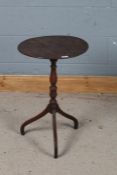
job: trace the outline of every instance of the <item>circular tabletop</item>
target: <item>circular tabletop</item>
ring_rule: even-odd
[[[33,38],[28,39],[24,41],[19,44],[18,49],[21,53],[27,56],[33,57],[36,58],[53,59],[62,59],[74,57],[82,54],[86,52],[88,48],[88,46],[87,42],[82,39],[72,36],[61,36],[57,35],[59,36],[45,36]]]

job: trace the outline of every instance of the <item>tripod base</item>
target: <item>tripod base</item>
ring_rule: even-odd
[[[55,99],[54,100],[50,100],[50,102],[47,106],[41,113],[30,119],[26,121],[22,124],[20,129],[21,135],[24,135],[25,133],[25,127],[31,123],[43,117],[48,113],[51,113],[52,115],[53,129],[54,145],[54,158],[57,158],[58,156],[58,146],[57,131],[56,115],[56,113],[62,114],[61,115],[64,117],[69,119],[73,121],[74,125],[74,129],[78,129],[79,123],[77,119],[70,115],[62,111],[58,104],[57,103]]]

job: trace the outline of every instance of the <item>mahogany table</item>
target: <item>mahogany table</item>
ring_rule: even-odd
[[[57,77],[56,64],[58,59],[66,59],[80,55],[87,51],[88,47],[88,46],[87,42],[82,39],[76,37],[70,36],[62,36],[56,35],[58,36],[47,36],[32,38],[28,39],[24,41],[19,44],[18,49],[21,53],[30,57],[32,57],[42,59],[49,59],[51,63],[50,82],[50,100],[48,105],[47,106],[41,113],[34,117],[24,122],[21,126],[20,131],[23,136],[26,132],[24,131],[25,127],[26,126],[35,121],[41,118],[48,113],[52,114],[54,143],[54,158],[58,158],[58,144],[57,133],[56,114],[57,112],[63,116],[73,121],[74,125],[74,129],[78,129],[79,123],[77,119],[63,111],[59,106],[56,99],[57,93],[57,87],[56,85],[57,81]]]

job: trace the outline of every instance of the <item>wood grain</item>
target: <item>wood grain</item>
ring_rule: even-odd
[[[58,90],[59,92],[68,93],[88,92],[95,93],[97,92],[102,93],[117,93],[117,76],[59,76],[58,83]],[[16,76],[10,75],[1,75],[0,78],[0,90],[1,92],[5,91],[16,92],[37,92],[48,93],[50,84],[49,83],[49,77],[47,76],[24,76],[20,75]]]

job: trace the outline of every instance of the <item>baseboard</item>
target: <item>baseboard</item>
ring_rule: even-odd
[[[117,93],[117,76],[59,76],[58,83],[58,91],[60,92],[67,93],[74,93],[85,92],[90,93],[88,92],[95,93]],[[2,92],[6,91],[13,92],[33,92],[48,93],[49,81],[49,77],[47,76],[32,76],[26,75],[24,76],[20,75],[16,76],[10,75],[1,75],[0,78],[0,91]]]

